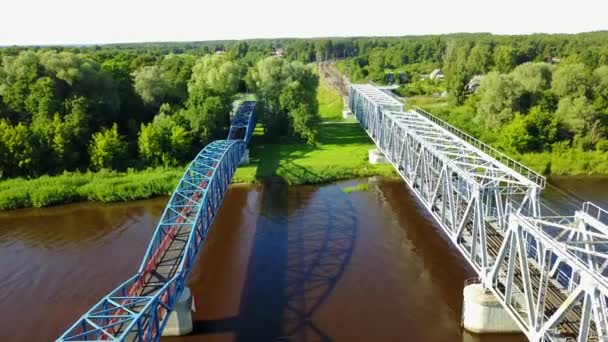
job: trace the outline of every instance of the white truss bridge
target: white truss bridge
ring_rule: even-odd
[[[540,193],[547,183],[544,177],[496,150],[420,109],[404,111],[403,104],[384,92],[370,85],[353,85],[349,88],[349,106],[362,126],[457,248],[477,273],[485,288],[495,295],[530,341],[608,341],[608,212],[588,202],[571,216],[541,216]]]

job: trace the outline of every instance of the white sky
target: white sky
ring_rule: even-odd
[[[604,0],[421,0],[352,0],[348,1],[320,0],[201,0],[197,1],[175,0],[158,1],[154,0],[2,0],[0,4],[0,45],[25,44],[59,44],[158,41],[193,41],[229,39],[288,37],[413,35],[460,32],[488,32],[503,34],[544,32],[549,33],[571,33],[600,30],[608,30],[608,1]]]

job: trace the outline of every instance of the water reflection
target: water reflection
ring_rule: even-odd
[[[91,204],[77,204],[52,208],[19,210],[0,213],[0,295],[0,341],[42,341],[54,339],[102,296],[136,270],[166,199],[161,199],[109,205]]]
[[[523,340],[522,336],[479,336],[463,332],[460,326],[463,281],[473,272],[402,182],[380,180],[370,185],[370,191],[345,194],[340,188],[355,185],[356,181],[320,186],[289,187],[276,182],[254,187],[230,187],[189,281],[198,303],[194,335],[174,339],[178,341],[431,341],[506,341]],[[84,204],[0,213],[0,341],[51,341],[102,296],[137,269],[166,199],[148,201],[108,205]],[[564,187],[586,199],[605,201],[607,181],[603,178],[588,184],[583,181],[567,183]],[[560,197],[557,191],[551,200],[560,205]]]
[[[335,288],[350,261],[357,235],[357,217],[350,198],[337,187],[318,188],[314,187],[302,187],[297,191],[289,190],[285,184],[275,182],[265,185],[261,199],[261,208],[255,224],[255,230],[237,316],[195,321],[195,334],[208,334],[229,333],[232,339],[238,341],[270,341],[275,340],[304,341],[331,341],[330,337],[315,321],[315,314]],[[197,339],[189,336],[190,341]]]

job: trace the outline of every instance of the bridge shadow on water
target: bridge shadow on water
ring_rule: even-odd
[[[194,321],[194,334],[232,333],[235,341],[332,341],[331,336],[315,323],[315,315],[332,293],[348,265],[357,239],[357,220],[351,199],[336,186],[320,188],[306,187],[291,191],[284,182],[275,179],[265,184],[262,198],[261,211],[256,223],[256,230],[237,316],[218,320]]]

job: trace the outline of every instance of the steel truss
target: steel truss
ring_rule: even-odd
[[[540,220],[540,192],[546,184],[544,177],[422,110],[404,111],[401,103],[382,91],[370,85],[351,85],[349,95],[350,108],[369,135],[457,248],[478,274],[486,289],[493,291],[530,340],[562,340],[569,337],[585,337],[579,341],[605,336],[605,330],[598,329],[588,322],[594,320],[605,325],[606,313],[605,278],[600,278],[602,286],[584,287],[597,296],[587,295],[589,308],[577,315],[577,309],[571,310],[566,317],[556,308],[572,309],[571,300],[583,298],[581,287],[573,286],[574,282],[589,278],[585,269],[591,270],[590,261],[573,264],[567,253],[586,255],[584,241],[575,241],[567,250],[554,235],[540,237],[537,226],[541,223],[532,220]],[[578,221],[565,224],[574,236],[590,236],[580,232],[590,225],[601,231],[597,223],[587,218],[584,225]],[[550,268],[552,276],[562,276],[571,270],[573,280],[569,283],[549,280],[544,268]],[[593,235],[598,239],[588,245],[595,248],[593,256],[600,259],[598,244],[603,238]],[[593,261],[604,273],[608,261]],[[576,296],[571,298],[567,295],[577,288]],[[591,216],[582,211],[576,217]],[[544,251],[551,245],[553,254]],[[601,259],[608,250],[602,248]],[[587,211],[595,206],[586,204]],[[555,317],[553,321],[542,317]],[[514,262],[518,255],[520,263]],[[544,302],[542,307],[534,304]]]
[[[205,239],[250,139],[255,126],[254,101],[243,102],[235,116],[229,135],[229,140],[218,140],[209,144],[195,157],[182,177],[166,206],[137,273],[119,286],[95,305],[60,337],[58,341],[111,340],[156,341],[160,338],[169,314],[183,290],[188,276]]]

